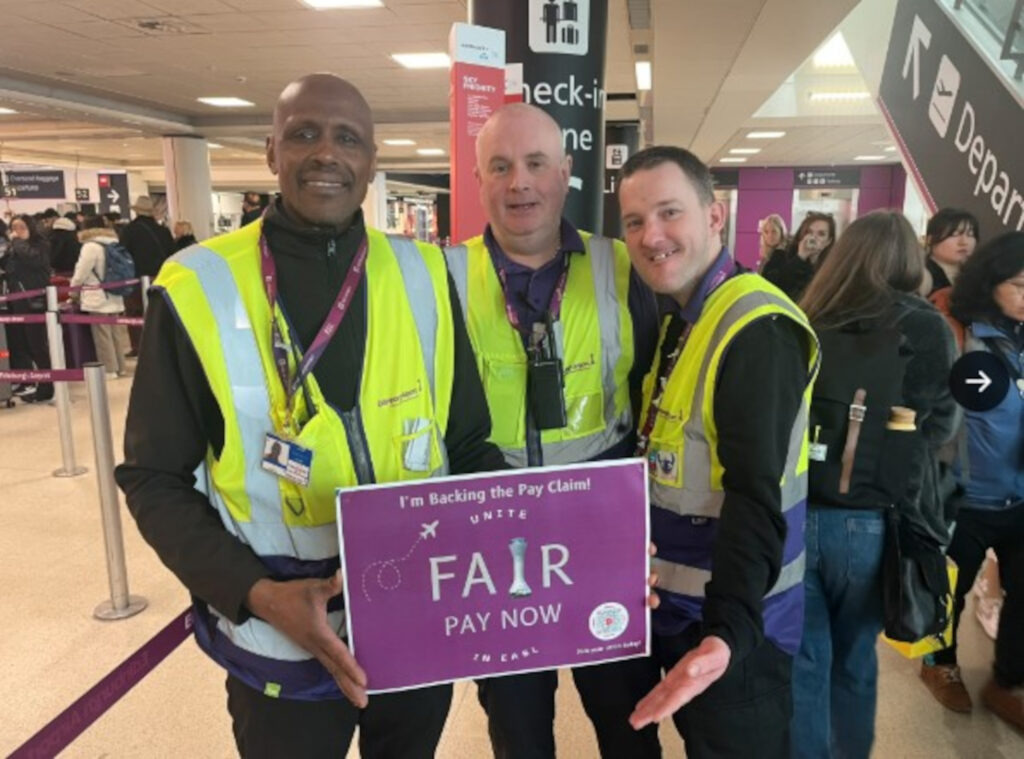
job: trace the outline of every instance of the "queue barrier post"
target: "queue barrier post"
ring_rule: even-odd
[[[88,472],[87,468],[76,465],[72,427],[70,394],[67,382],[53,382],[55,404],[57,409],[59,433],[62,457],[62,467],[53,472],[53,477],[75,477]],[[57,289],[51,286],[47,288],[47,300],[46,325],[51,363],[51,368],[57,370],[66,370],[65,352],[62,331],[58,321],[57,304]]]
[[[147,275],[142,275],[140,283],[143,311],[144,316],[148,309],[148,301],[149,299],[148,292],[151,286],[151,277]]]
[[[114,475],[114,452],[104,366],[100,363],[89,363],[83,368],[89,402],[96,470],[100,501],[107,569],[110,591],[110,599],[99,604],[93,612],[95,618],[108,621],[123,619],[133,616],[146,608],[148,604],[146,598],[130,595],[129,591],[120,514],[120,507]]]

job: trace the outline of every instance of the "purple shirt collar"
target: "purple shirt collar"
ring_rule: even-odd
[[[723,246],[721,251],[711,266],[703,276],[693,294],[685,306],[677,306],[678,313],[688,323],[692,324],[699,318],[705,302],[713,290],[723,281],[732,275],[736,266],[727,248]]]
[[[585,253],[586,249],[582,237],[574,226],[566,219],[562,217],[560,229],[560,247],[557,255],[548,265],[556,261],[561,261],[563,255],[574,253]],[[483,237],[486,246],[495,265],[500,267],[507,272],[532,271],[530,268],[511,260],[507,256],[494,236],[491,226],[488,222]]]

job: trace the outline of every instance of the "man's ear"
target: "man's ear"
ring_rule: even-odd
[[[276,156],[273,139],[273,135],[267,135],[265,142],[265,148],[267,165],[271,173],[276,176],[278,172],[276,166]]]
[[[724,203],[716,200],[710,204],[709,208],[710,230],[716,234],[720,233],[724,226],[727,218],[728,212]]]

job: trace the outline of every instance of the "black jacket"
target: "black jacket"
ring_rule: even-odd
[[[249,616],[243,602],[253,583],[271,574],[252,550],[228,532],[206,497],[194,489],[193,472],[211,448],[218,455],[224,440],[224,421],[194,350],[168,303],[156,290],[149,303],[125,429],[125,461],[114,473],[142,534],[164,562],[195,595],[238,624]],[[341,236],[296,225],[275,207],[266,219],[266,235],[277,268],[279,296],[301,345],[310,345],[332,306],[363,235],[362,216]],[[452,414],[444,437],[452,474],[507,469],[500,450],[486,441],[490,433],[490,416],[463,320],[456,315]],[[350,310],[312,372],[330,404],[341,411],[350,410],[357,401],[366,337],[366,279],[357,288]],[[461,314],[454,286],[450,285],[453,315]]]
[[[174,241],[170,231],[158,223],[152,216],[139,215],[124,228],[120,235],[120,241],[128,250],[134,259],[137,276],[147,276],[155,278],[162,264],[174,251]]]
[[[53,270],[59,273],[68,273],[73,272],[80,253],[81,245],[75,231],[60,229],[55,229],[50,232],[49,240],[51,253],[50,259]]]
[[[8,291],[13,293],[46,288],[50,283],[51,270],[49,252],[49,247],[45,240],[39,239],[32,241],[16,238],[10,242],[0,261],[0,267],[4,272],[4,276]],[[20,313],[33,312],[41,312],[45,310],[45,296],[28,300],[13,301],[10,305],[12,311]]]
[[[799,301],[814,275],[815,267],[796,253],[785,249],[776,249],[768,259],[761,270],[761,275],[784,292],[795,302]]]

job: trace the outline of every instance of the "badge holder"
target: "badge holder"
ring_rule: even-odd
[[[527,397],[530,412],[537,430],[563,429],[567,424],[567,413],[564,396],[564,375],[562,359],[558,356],[555,341],[555,333],[549,313],[546,324],[536,323],[530,338],[527,380]]]
[[[300,445],[295,439],[300,431],[294,420],[289,399],[285,427],[291,435],[266,433],[261,468],[271,473],[305,488],[309,485],[313,454],[312,449]],[[306,408],[311,417],[318,413],[307,388],[304,376],[300,383]],[[297,364],[299,360],[294,347],[290,346]]]

